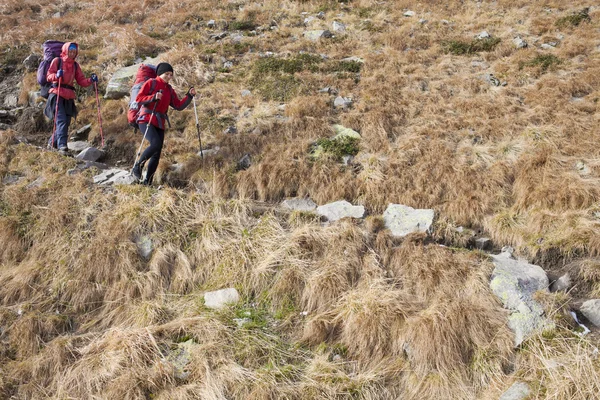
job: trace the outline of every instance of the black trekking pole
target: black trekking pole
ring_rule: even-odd
[[[201,135],[200,131],[199,122],[197,111],[196,103],[195,101],[195,97],[193,97],[194,109],[195,113],[196,125],[198,137],[199,141],[201,158],[203,159],[203,152],[201,140]]]
[[[148,131],[148,129],[152,121],[159,100],[157,99],[154,106],[144,134],[142,141],[138,150],[134,164],[134,166],[136,165],[141,155],[141,151]],[[162,90],[159,90],[158,93],[162,93]],[[133,166],[132,169],[133,171]]]

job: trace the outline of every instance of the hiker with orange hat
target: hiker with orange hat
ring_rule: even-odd
[[[142,144],[145,138],[151,143],[134,163],[132,174],[137,180],[141,180],[144,164],[148,161],[146,176],[142,183],[147,185],[151,184],[159,162],[163,145],[165,132],[165,122],[170,124],[167,113],[169,106],[179,111],[185,109],[191,102],[196,93],[192,86],[181,101],[169,82],[173,77],[173,67],[167,63],[158,63],[156,70],[156,78],[147,80],[140,89],[136,99],[141,108],[137,120],[141,132],[145,132]]]
[[[46,107],[44,111],[45,115],[54,120],[54,126],[53,133],[48,143],[49,148],[58,148],[59,152],[64,155],[68,154],[67,142],[68,138],[68,130],[71,122],[71,118],[76,117],[77,111],[74,100],[76,97],[74,82],[83,87],[87,87],[98,81],[97,75],[93,73],[90,78],[86,78],[79,65],[75,60],[78,54],[78,45],[74,42],[66,42],[62,47],[62,51],[60,57],[53,58],[47,73],[47,81],[52,83]]]

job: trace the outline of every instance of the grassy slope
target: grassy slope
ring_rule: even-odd
[[[379,214],[391,202],[434,208],[439,216],[435,236],[452,245],[465,241],[453,228],[460,225],[485,229],[497,244],[514,246],[523,254],[541,261],[578,260],[578,279],[590,295],[600,296],[599,229],[598,181],[599,13],[594,8],[580,25],[556,23],[588,4],[510,2],[433,4],[411,2],[300,2],[228,3],[217,7],[207,2],[96,3],[6,2],[1,11],[4,60],[22,58],[48,38],[78,39],[82,49],[80,62],[85,71],[101,71],[104,79],[134,58],[164,52],[177,71],[175,86],[182,94],[191,82],[200,88],[199,108],[205,144],[222,146],[221,155],[202,164],[197,155],[193,110],[174,113],[160,172],[162,181],[195,190],[124,188],[100,190],[91,186],[89,174],[65,176],[71,161],[12,144],[11,132],[2,133],[0,175],[17,172],[25,177],[19,184],[1,186],[0,209],[0,397],[35,398],[293,398],[495,398],[516,378],[531,382],[536,398],[589,399],[600,390],[594,343],[576,336],[565,313],[572,298],[562,293],[540,298],[558,326],[514,351],[502,308],[486,287],[492,267],[483,254],[429,244],[417,236],[398,243],[382,230],[380,218],[370,217],[363,223],[343,222],[324,228],[309,215],[261,213],[249,200],[278,201],[286,196],[309,195],[319,203],[345,198]],[[312,141],[331,136],[332,123],[341,123],[362,133],[356,169],[343,168],[331,160],[314,163],[306,156]],[[280,29],[266,31],[264,37],[245,36],[240,44],[210,41],[207,20],[249,22],[266,28],[274,20]],[[136,138],[126,131],[125,101],[103,102],[104,128],[113,149],[134,149]],[[303,39],[302,11],[313,13],[326,11],[326,27],[335,19],[347,24],[349,33],[315,43]],[[243,305],[217,313],[203,308],[204,290],[236,286],[244,297]],[[446,52],[485,29],[500,40],[494,49],[464,56]],[[193,343],[187,378],[177,378],[167,355],[191,338]],[[333,110],[331,97],[317,90],[330,85],[356,101],[352,110]],[[140,234],[151,235],[157,249],[149,263],[139,258],[133,238]],[[81,122],[95,122],[94,98],[90,96],[82,103]],[[353,54],[366,60],[359,73],[338,61]],[[234,163],[246,152],[255,158],[248,171],[235,172]],[[480,77],[491,72],[508,86],[492,87]],[[512,40],[518,33],[531,44],[527,49],[515,50]],[[555,50],[540,50],[539,44],[557,40],[557,35],[565,35]],[[258,54],[269,50],[278,54],[276,62],[264,63]],[[222,130],[235,122],[241,134],[225,137]],[[591,173],[582,177],[575,166],[584,161]],[[174,161],[185,165],[179,174],[167,172]],[[329,56],[328,60],[298,55],[300,51]],[[32,87],[31,73],[23,79],[23,92]],[[46,178],[39,187],[26,187],[39,176]],[[416,18],[403,17],[405,8],[418,12]],[[560,63],[537,56],[552,52]],[[235,65],[223,69],[221,55]],[[241,89],[251,89],[253,96],[241,97]],[[51,18],[56,11],[67,12],[62,19]]]

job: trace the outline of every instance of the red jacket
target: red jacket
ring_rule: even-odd
[[[63,74],[60,84],[60,97],[67,99],[76,99],[76,94],[73,85],[75,80],[81,87],[89,87],[92,83],[91,79],[85,77],[79,66],[75,62],[75,60],[68,57],[68,48],[72,43],[78,46],[75,42],[67,42],[62,46],[62,50],[60,58],[62,61],[61,69],[63,70]],[[58,88],[54,86],[58,81],[56,74],[59,68],[59,58],[57,57],[52,61],[47,73],[47,81],[54,83],[49,93],[58,94]]]
[[[156,107],[152,119],[151,124],[161,129],[164,129],[166,119],[168,121],[167,111],[170,106],[177,110],[182,110],[186,108],[192,100],[192,96],[186,95],[181,101],[172,87],[159,77],[152,79],[148,79],[142,86],[136,98],[136,102],[140,105],[140,112],[136,122],[139,124],[147,124],[150,120],[151,115],[156,104]],[[156,103],[153,96],[160,90],[162,90],[162,98]]]

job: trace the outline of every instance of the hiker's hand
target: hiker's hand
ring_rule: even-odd
[[[196,95],[196,91],[194,87],[190,87],[190,89],[188,91],[188,95],[192,97],[194,97]]]
[[[63,77],[63,70],[61,69],[59,69],[56,74],[57,79],[59,79]]]
[[[92,82],[98,82],[98,76],[94,73],[92,73],[91,76],[91,78],[90,78]]]
[[[162,98],[163,94],[160,90],[159,92],[156,93],[154,97],[155,97],[155,100],[160,100]]]

